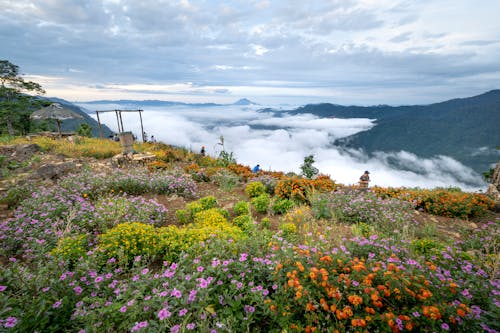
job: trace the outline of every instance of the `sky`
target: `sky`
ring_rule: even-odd
[[[72,101],[84,101],[106,99],[152,99],[191,102],[231,103],[240,98],[248,98],[258,103],[298,105],[322,102],[355,105],[389,104],[393,105],[433,103],[453,98],[473,96],[500,87],[500,0],[345,0],[315,1],[244,0],[221,1],[199,0],[87,0],[49,0],[39,1],[17,0],[0,0],[0,57],[19,66],[26,79],[40,83],[50,97],[57,97]]]
[[[403,151],[395,152],[377,152],[370,157],[361,150],[344,149],[333,144],[335,140],[363,131],[369,130],[376,125],[374,119],[362,119],[319,118],[311,114],[290,115],[285,111],[264,112],[260,111],[261,106],[244,106],[227,105],[210,107],[180,106],[144,108],[142,115],[144,129],[149,137],[153,134],[157,141],[183,147],[198,153],[204,145],[208,154],[217,157],[223,147],[219,144],[221,135],[224,139],[224,150],[233,154],[238,163],[252,167],[258,164],[265,170],[301,173],[300,167],[307,155],[314,155],[314,165],[322,173],[343,184],[355,184],[366,169],[371,173],[371,185],[399,187],[401,186],[427,188],[456,186],[468,191],[486,190],[486,185],[481,176],[452,158],[444,156],[435,156],[431,158],[422,158],[411,153]],[[124,130],[131,131],[140,139],[141,128],[138,113],[122,113]],[[117,104],[92,104],[78,103],[89,111],[120,109],[124,107]],[[116,132],[118,131],[115,113],[100,113],[100,120]],[[396,160],[398,167],[393,166]]]

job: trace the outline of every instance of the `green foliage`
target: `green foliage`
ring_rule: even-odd
[[[27,183],[22,185],[18,185],[14,187],[10,187],[7,191],[0,196],[0,203],[9,205],[7,207],[15,207],[19,205],[23,200],[28,198],[34,190],[34,185],[31,183]]]
[[[262,218],[261,222],[261,226],[266,229],[269,229],[271,226],[270,219],[267,217],[263,217],[265,218]]]
[[[229,192],[230,191],[240,183],[240,180],[238,176],[224,169],[216,173],[213,178],[216,184],[224,190]]]
[[[304,161],[300,168],[302,172],[302,175],[309,179],[311,179],[319,173],[319,171],[317,168],[313,166],[314,160],[314,155],[309,155],[304,158]]]
[[[233,152],[228,152],[225,150],[224,143],[224,138],[221,134],[219,143],[217,144],[221,146],[221,150],[218,157],[218,165],[225,167],[226,167],[237,162],[233,154]]]
[[[321,194],[316,194],[312,196],[310,200],[313,216],[317,219],[329,219],[333,217],[332,210],[331,212],[331,207],[328,206],[328,202],[327,195]]]
[[[360,236],[366,238],[367,238],[373,234],[374,234],[374,227],[366,223],[360,222],[355,224],[351,227],[353,235]]]
[[[294,202],[292,200],[284,198],[275,197],[271,206],[271,209],[272,213],[277,214],[283,214],[285,213],[295,206]]]
[[[250,211],[250,205],[248,202],[244,201],[239,201],[234,205],[233,210],[235,214],[235,215],[239,216],[244,215],[249,215]]]
[[[251,199],[251,203],[257,212],[262,213],[267,213],[268,208],[270,203],[270,197],[267,193],[263,193],[258,196]]]
[[[258,196],[266,192],[264,185],[260,182],[256,181],[258,182],[250,182],[245,188],[245,193],[251,198],[257,197]]]
[[[92,137],[92,130],[91,126],[86,123],[81,123],[77,129],[77,134],[81,136],[88,137]]]
[[[246,232],[250,231],[253,227],[253,222],[252,218],[248,215],[239,215],[232,220],[232,223],[240,228],[245,232]]]
[[[50,252],[54,257],[59,258],[68,263],[73,264],[81,258],[85,257],[88,250],[88,236],[84,234],[82,235],[70,236],[59,239],[57,246]]]
[[[39,84],[31,81],[25,81],[19,72],[19,67],[6,60],[0,60],[0,132],[7,132],[12,136],[16,134],[27,134],[30,129],[30,113],[36,108],[42,106],[44,102],[33,96],[26,94],[30,92],[40,94],[45,93]]]
[[[298,238],[298,230],[297,226],[293,223],[282,223],[279,228],[282,232],[282,237],[287,240],[291,242],[295,242]]]
[[[427,238],[423,238],[421,239],[417,239],[412,241],[410,247],[412,251],[418,255],[423,255],[427,256],[439,254],[444,247],[443,244],[433,239]]]
[[[213,196],[205,196],[207,197],[200,198],[199,201],[198,201],[202,208],[202,210],[206,210],[211,208],[215,208],[218,204],[217,199]]]

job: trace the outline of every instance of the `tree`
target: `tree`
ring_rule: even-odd
[[[319,173],[318,169],[312,165],[315,161],[314,160],[314,155],[309,155],[304,158],[304,163],[299,167],[302,171],[302,175],[303,175],[307,178],[311,179]]]
[[[19,67],[6,60],[0,60],[0,115],[4,122],[9,135],[15,135],[14,126],[18,127],[19,131],[24,132],[27,128],[29,131],[29,117],[21,116],[25,113],[29,113],[35,107],[40,105],[40,101],[35,96],[27,95],[26,93],[44,94],[45,93],[40,84],[30,81],[26,81],[19,75]]]
[[[86,123],[81,123],[78,128],[77,130],[77,134],[81,136],[88,137],[92,137],[92,128]]]

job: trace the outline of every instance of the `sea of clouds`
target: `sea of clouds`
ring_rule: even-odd
[[[222,148],[219,137],[223,136],[225,150],[233,153],[239,163],[252,167],[259,163],[262,169],[300,173],[300,166],[307,155],[314,155],[315,165],[322,173],[330,175],[332,179],[344,184],[355,184],[366,169],[371,172],[371,185],[401,187],[399,186],[424,188],[443,187],[459,187],[468,191],[484,190],[486,186],[481,176],[459,162],[447,156],[436,156],[432,158],[422,158],[411,153],[403,151],[395,152],[377,152],[370,157],[361,150],[347,149],[333,145],[335,139],[343,138],[376,126],[375,119],[356,118],[352,119],[328,118],[319,118],[310,114],[290,115],[283,111],[261,112],[262,106],[243,106],[230,105],[226,106],[199,107],[187,106],[148,107],[142,114],[144,129],[148,136],[154,135],[157,141],[183,147],[198,152],[203,145],[209,155],[217,156]],[[140,139],[140,119],[138,113],[122,113],[124,131],[131,131]],[[90,111],[124,109],[124,106],[109,104],[98,105],[81,103],[79,105]],[[117,132],[117,120],[114,112],[100,114],[101,122]]]

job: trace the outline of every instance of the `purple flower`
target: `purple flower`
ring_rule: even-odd
[[[145,268],[141,271],[142,275],[146,275],[149,271],[149,269],[147,268]]]
[[[175,288],[171,291],[171,294],[170,294],[172,297],[179,298],[182,296],[181,292]]]
[[[187,315],[185,314],[189,311],[185,308],[181,309],[179,312],[179,316],[181,317],[185,315]]]
[[[54,308],[58,308],[62,303],[62,300],[59,300],[55,302],[52,307]]]
[[[125,313],[127,311],[127,307],[126,306],[122,306],[119,311],[123,313]]]
[[[188,297],[188,303],[189,303],[193,302],[196,298],[197,290],[191,290]]]
[[[174,326],[170,329],[170,332],[172,333],[178,333],[180,329],[180,325],[176,325]]]
[[[170,317],[171,316],[171,312],[167,310],[169,309],[166,308],[161,309],[158,313],[158,318],[161,320],[163,320]]]
[[[74,290],[77,295],[82,294],[80,293],[84,290],[79,286],[76,286],[74,289]]]
[[[135,324],[133,328],[132,327],[131,332],[134,332],[140,330],[140,329],[148,327],[148,322],[146,321],[142,321],[144,322],[139,322]]]
[[[193,330],[196,326],[196,324],[194,323],[190,323],[186,325],[186,328],[189,330]]]
[[[16,317],[7,317],[5,321],[4,326],[5,327],[9,328],[10,327],[14,327],[16,325],[17,321],[18,321]]]
[[[450,327],[449,326],[447,323],[443,323],[441,326],[442,329],[448,331]]]
[[[204,267],[202,266],[198,266],[197,269],[198,272],[203,272],[204,271]]]
[[[7,287],[2,285],[1,287],[0,285],[0,292],[2,292],[6,290],[7,288]]]
[[[244,311],[247,313],[252,313],[256,310],[255,309],[254,307],[249,305],[245,305],[244,307]]]

